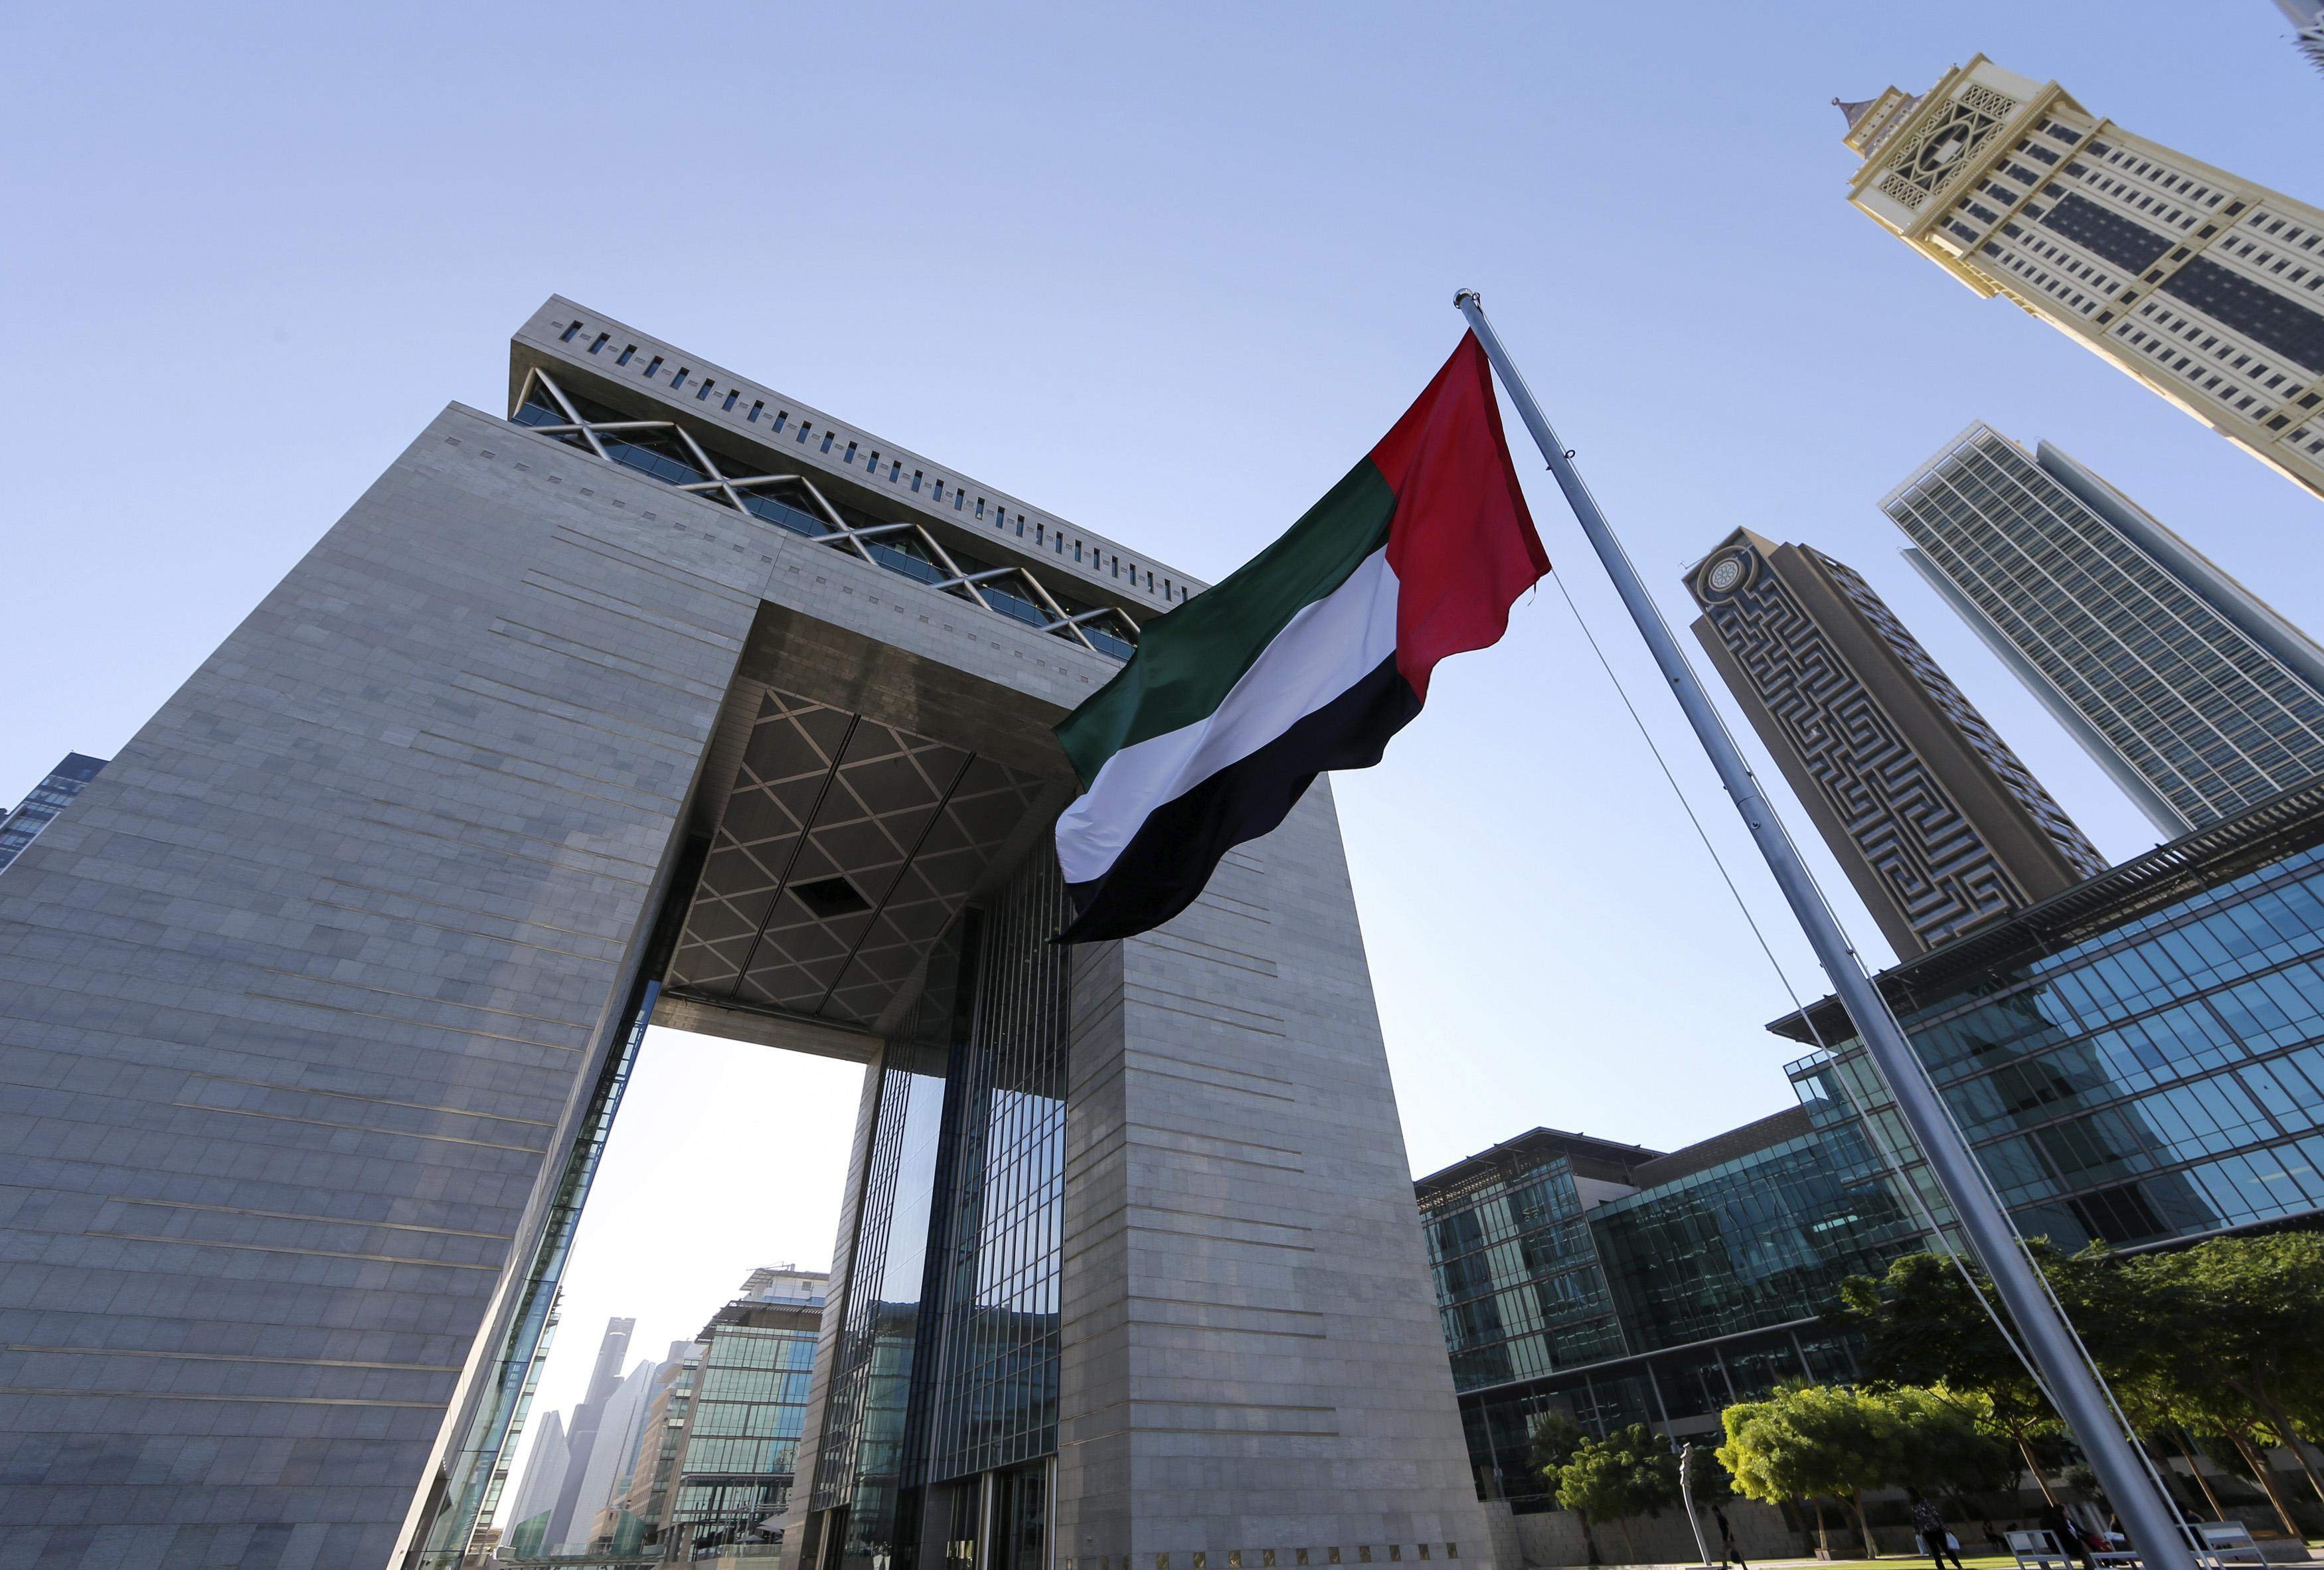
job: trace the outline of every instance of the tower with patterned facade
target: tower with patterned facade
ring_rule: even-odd
[[[1848,121],[1845,143],[1864,160],[1850,182],[1849,202],[1982,297],[2003,296],[2061,330],[2315,494],[2324,497],[2324,211],[2126,131],[2087,110],[2059,86],[2018,76],[1978,55],[1916,97],[1891,87],[1871,100],[1840,105]]]
[[[1687,574],[1686,585],[1703,612],[1692,628],[1895,951],[1905,959],[2063,891],[2105,869],[2103,857],[1858,574],[1824,553],[1738,529]]]

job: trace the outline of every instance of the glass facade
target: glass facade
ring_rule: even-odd
[[[1582,1209],[1571,1157],[1546,1150],[1497,1171],[1487,1181],[1434,1204],[1424,1201],[1425,1235],[1438,1306],[1452,1359],[1456,1389],[1464,1392],[1622,1354],[1628,1350]]]
[[[1620,1320],[1636,1350],[1658,1350],[1818,1316],[1832,1304],[1840,1279],[1880,1268],[1891,1255],[1920,1245],[1921,1234],[1886,1186],[1849,1181],[1860,1134],[1852,1127],[1823,1132],[1811,1128],[1779,1143],[1601,1205],[1589,1216]]]
[[[2300,1215],[2324,1207],[2324,847],[2270,851],[2255,865],[2214,876],[2185,865],[2208,850],[2200,836],[2128,864],[2119,895],[2094,885],[2089,899],[2114,906],[2072,915],[2079,936],[2048,944],[2039,926],[2018,933],[2024,953],[1994,952],[1932,974],[1911,965],[1885,978],[1913,1043],[2023,1231],[2071,1250],[2095,1239],[2121,1246],[2156,1243]],[[1900,1164],[1919,1164],[1890,1101],[1845,1025],[1826,1021],[1832,1047],[1791,1066],[1796,1090],[1821,1128],[1837,1131],[1859,1121]],[[2281,812],[2257,814],[2214,840],[2224,854],[2259,831],[2284,831]],[[2301,840],[2324,839],[2324,793],[2311,793],[2293,829]],[[1785,1034],[1805,1033],[1797,1017],[1781,1023]],[[2146,888],[2167,877],[2161,899]]]
[[[106,760],[69,752],[44,778],[31,790],[16,808],[0,818],[0,870],[5,870],[32,840],[66,807],[105,767]]]
[[[1420,1182],[1425,1234],[1480,1491],[1526,1509],[1550,1506],[1528,1460],[1528,1426],[1540,1412],[1563,1411],[1596,1433],[1635,1422],[1683,1436],[1710,1431],[1724,1406],[1765,1393],[1784,1379],[1851,1377],[1853,1348],[1815,1323],[1847,1275],[1878,1272],[1892,1256],[1921,1246],[1922,1235],[1886,1183],[1865,1180],[1861,1133],[1849,1125],[1821,1128],[1794,1110],[1671,1154],[1538,1130]]]
[[[796,1308],[764,1307],[746,1300],[730,1305],[706,1329],[687,1404],[684,1444],[662,1529],[666,1544],[674,1538],[683,1550],[756,1538],[766,1518],[787,1508],[817,1340],[817,1314]]]
[[[1045,1543],[1048,1460],[1056,1448],[1058,1291],[1066,1051],[1066,952],[1046,941],[1068,918],[1055,860],[1042,851],[993,898],[965,912],[933,953],[920,1000],[883,1060],[819,1452],[803,1563],[828,1570],[905,1570],[927,1541],[954,1558],[978,1535],[980,1490],[994,1479],[996,1547],[1020,1558]]]
[[[1914,563],[2172,837],[2231,815],[2324,772],[2324,653],[2096,475],[2044,445],[2036,456],[1983,425],[1973,427],[1884,500],[1884,510],[1920,550]]]

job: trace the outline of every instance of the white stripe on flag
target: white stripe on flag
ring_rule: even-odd
[[[1056,848],[1065,879],[1068,884],[1088,883],[1104,875],[1153,811],[1274,740],[1302,718],[1329,703],[1388,659],[1396,650],[1398,583],[1383,549],[1366,558],[1331,594],[1303,608],[1265,647],[1213,713],[1204,720],[1120,749],[1106,761],[1090,789],[1064,813],[1056,829]]]

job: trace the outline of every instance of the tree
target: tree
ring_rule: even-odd
[[[2324,1235],[2304,1233],[2212,1240],[2184,1251],[2141,1256],[2123,1265],[2124,1282],[2153,1327],[2152,1347],[2168,1398],[2224,1432],[2244,1455],[2288,1524],[2290,1517],[2255,1438],[2262,1425],[2293,1455],[2319,1499],[2324,1501],[2324,1483],[2293,1412],[2312,1407],[2324,1389]]]
[[[1923,1252],[1894,1259],[1882,1278],[1853,1277],[1843,1282],[1836,1320],[1862,1333],[1866,1342],[1865,1369],[1874,1388],[1917,1387],[1975,1403],[1964,1409],[2015,1448],[2047,1501],[2057,1502],[2036,1446],[2058,1432],[2057,1419],[2040,1387],[1998,1331],[1987,1309],[2003,1313],[1988,1281],[1973,1271],[1974,1289],[1951,1257]],[[2062,1297],[2084,1295],[2082,1260],[2068,1261],[2038,1244],[2036,1255]]]
[[[1599,1439],[1583,1438],[1554,1476],[1558,1503],[1582,1519],[1586,1533],[1591,1524],[1613,1520],[1620,1527],[1631,1564],[1638,1560],[1627,1521],[1636,1516],[1655,1514],[1679,1498],[1678,1461],[1666,1442],[1640,1424],[1632,1424]]]
[[[1896,1414],[1878,1398],[1848,1387],[1797,1385],[1781,1388],[1766,1400],[1730,1406],[1722,1415],[1727,1438],[1716,1454],[1743,1495],[1766,1501],[1806,1501],[1814,1508],[1820,1549],[1830,1551],[1822,1505],[1827,1498],[1841,1503],[1855,1520],[1868,1558],[1878,1554],[1862,1509],[1861,1493],[1888,1483],[1897,1469]]]
[[[1536,1474],[1549,1477],[1551,1489],[1555,1489],[1554,1474],[1571,1460],[1576,1449],[1589,1437],[1588,1432],[1568,1413],[1548,1409],[1533,1418],[1528,1432],[1530,1460]]]
[[[1880,1393],[1877,1398],[1887,1408],[1893,1427],[1888,1483],[1929,1492],[1957,1495],[1995,1493],[2013,1487],[2021,1466],[2017,1453],[1993,1428],[1987,1415],[1987,1400],[1981,1395],[1938,1388],[1905,1386]]]

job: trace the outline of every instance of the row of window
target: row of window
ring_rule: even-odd
[[[585,448],[593,435],[610,459],[719,505],[736,500],[753,517],[807,537],[827,539],[841,533],[839,524],[768,492],[768,487],[795,484],[794,477],[753,474],[752,464],[698,445],[672,423],[635,421],[583,397],[566,395],[563,399],[584,422],[588,436],[576,430],[542,377],[530,377],[512,421],[546,431],[569,445]],[[1022,568],[1003,569],[997,576],[985,565],[963,555],[947,564],[936,560],[919,526],[875,519],[844,507],[837,510],[868,557],[880,566],[974,601],[1033,627],[1070,639],[1073,631],[1027,594],[1010,591],[1007,579],[1015,575],[1033,593],[1029,574]],[[1077,621],[1080,631],[1099,651],[1119,659],[1128,659],[1135,647],[1095,617]],[[1089,608],[1061,600],[1057,606],[1068,617],[1085,617]],[[1107,613],[1129,629],[1127,614],[1108,609]]]
[[[1124,562],[1118,553],[1086,546],[1084,541],[1037,519],[1033,537],[1036,548],[1048,548],[1062,558],[1070,544],[1072,560],[1098,571],[1109,571],[1117,581],[1124,576]],[[890,454],[884,481],[919,495],[927,485],[936,505],[944,505],[948,481],[915,468],[906,482],[901,459]],[[1127,575],[1133,588],[1141,585],[1167,602],[1183,601],[1192,591],[1149,565],[1142,569],[1134,559],[1127,564]],[[991,514],[994,530],[1007,532],[1011,520],[1008,509],[980,495],[974,498],[973,519],[982,522]],[[864,449],[865,475],[875,482],[881,481],[881,454],[876,449]],[[951,482],[952,510],[965,514],[970,493],[964,485]],[[850,438],[836,458],[852,471],[862,443]],[[818,453],[830,455],[843,433],[826,427],[821,434]],[[743,418],[746,423],[758,424],[768,409],[764,399],[754,398]],[[682,390],[694,372],[682,364],[673,372],[669,386],[673,392]],[[778,407],[767,429],[780,434],[791,421],[790,411]],[[797,423],[794,441],[805,445],[814,438],[812,423],[803,418]],[[612,342],[612,334],[600,331],[591,342],[586,353],[599,355]],[[613,364],[627,367],[638,353],[638,345],[630,343],[614,356]],[[696,383],[696,399],[706,403],[715,392],[714,381],[705,377]],[[720,406],[723,412],[734,412],[743,390],[729,388]],[[665,357],[653,355],[641,374],[647,381],[658,380]],[[559,341],[571,344],[586,328],[577,319],[566,326]],[[1014,515],[1014,537],[1026,537],[1026,519],[1021,510]]]

